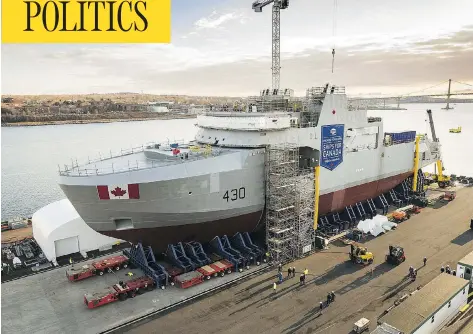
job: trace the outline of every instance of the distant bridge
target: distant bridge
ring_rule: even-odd
[[[384,101],[385,104],[387,100],[394,100],[397,102],[398,108],[400,103],[408,103],[408,101],[404,101],[407,99],[427,97],[447,97],[447,104],[445,109],[454,109],[450,105],[450,96],[473,96],[473,91],[462,91],[452,92],[451,87],[452,81],[459,84],[471,87],[473,87],[473,85],[471,84],[456,81],[449,79],[433,86],[428,87],[420,91],[413,92],[408,94],[395,96],[373,97],[359,97],[349,98],[349,102],[362,102],[359,104],[366,104],[366,102],[370,102],[374,101],[379,102]],[[426,94],[418,95],[414,95],[422,92],[439,86],[448,83],[448,90],[444,93]]]

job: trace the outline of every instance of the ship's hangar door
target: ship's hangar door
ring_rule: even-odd
[[[68,238],[56,240],[54,241],[55,245],[56,258],[66,255],[79,252],[79,243],[78,236],[74,236]]]

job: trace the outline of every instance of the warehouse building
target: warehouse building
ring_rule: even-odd
[[[468,281],[446,273],[442,273],[433,280],[417,291],[379,320],[380,326],[372,333],[421,334],[425,334],[438,333],[446,324],[450,320],[467,304],[468,288]],[[381,327],[390,328],[390,331],[385,330]]]
[[[40,209],[33,214],[32,221],[33,235],[36,241],[41,248],[46,258],[57,265],[56,259],[63,256],[80,253],[85,257],[87,252],[94,250],[102,250],[109,249],[115,244],[119,243],[120,240],[103,235],[90,228],[79,215],[68,199],[64,199],[52,203]]]

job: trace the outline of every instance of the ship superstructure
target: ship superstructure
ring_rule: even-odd
[[[107,158],[81,165],[76,163],[60,171],[60,186],[85,222],[96,231],[117,238],[152,245],[155,250],[164,250],[168,244],[183,241],[208,241],[216,235],[232,235],[239,231],[252,231],[262,222],[265,205],[265,161],[268,147],[291,143],[298,147],[298,163],[301,168],[312,168],[320,165],[318,209],[319,215],[340,211],[348,206],[377,196],[397,186],[413,174],[415,132],[384,133],[382,118],[367,117],[367,110],[348,110],[345,88],[328,85],[308,89],[304,98],[294,98],[292,90],[265,90],[257,97],[249,98],[247,112],[209,112],[197,117],[198,131],[194,141],[186,144],[180,143],[151,144]],[[422,136],[420,144],[419,169],[439,159],[440,144]]]

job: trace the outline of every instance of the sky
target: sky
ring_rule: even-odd
[[[251,0],[172,0],[172,36],[169,44],[2,44],[1,57],[2,94],[64,94],[138,92],[154,94],[207,95],[214,96],[244,96],[258,94],[259,90],[271,87],[271,6],[266,6],[261,14],[251,10]],[[289,8],[281,11],[281,88],[293,88],[298,95],[303,94],[306,88],[327,83],[346,86],[348,95],[376,95],[407,94],[451,79],[473,85],[473,0],[356,0],[290,0]],[[446,83],[426,92],[433,93],[446,91]],[[332,48],[336,49],[334,74],[331,72]],[[473,87],[454,84],[453,90],[460,90]]]

